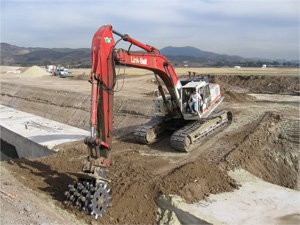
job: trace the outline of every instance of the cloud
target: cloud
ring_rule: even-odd
[[[140,41],[160,48],[171,45],[176,46],[193,46],[204,50],[247,57],[253,57],[258,56],[263,57],[295,59],[299,57],[299,1],[249,0],[244,1],[222,0],[201,1],[197,0],[117,1],[112,0],[108,1],[63,1],[59,0],[45,1],[41,0],[31,1],[13,1],[1,0],[1,41],[21,46],[64,47],[90,47],[92,37],[97,29],[102,25],[111,24],[119,32],[129,34]]]

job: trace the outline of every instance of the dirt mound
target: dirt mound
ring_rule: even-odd
[[[221,92],[221,95],[225,97],[224,100],[226,102],[242,102],[240,103],[247,102],[254,102],[256,101],[255,97],[252,96],[245,93],[240,93],[229,91],[223,91],[225,92]]]
[[[188,202],[196,202],[201,200],[208,196],[212,193],[214,194],[222,192],[227,192],[232,190],[237,187],[235,181],[231,178],[223,171],[218,168],[214,165],[210,163],[203,159],[199,159],[192,163],[183,166],[173,171],[167,176],[162,179],[157,185],[163,194],[173,194],[178,195],[182,197]]]
[[[233,86],[237,86],[243,88],[244,88],[250,92],[255,93],[290,93],[294,91],[299,91],[300,83],[300,76],[282,76],[252,75],[251,76],[245,75],[208,75],[210,81],[217,79],[221,81],[227,85]]]
[[[225,97],[224,100],[224,101],[229,102],[255,102],[255,98],[254,97],[249,95],[246,93],[241,93],[241,91],[233,91],[229,90],[230,86],[229,84],[224,82],[217,77],[209,77],[209,81],[213,83],[219,84],[220,86],[221,91],[221,95]]]
[[[209,81],[212,83],[216,83],[220,85],[221,89],[221,94],[225,97],[224,101],[231,102],[244,102],[248,101],[252,102],[256,101],[254,97],[247,94],[248,93],[290,93],[300,90],[300,76],[279,76],[257,75],[218,75],[208,74]],[[183,75],[179,77],[188,77],[187,75]]]
[[[300,128],[296,125],[300,122],[288,120],[278,114],[271,113],[267,113],[258,120],[247,126],[248,130],[245,136],[241,135],[241,131],[237,130],[235,134],[231,135],[231,139],[235,140],[239,140],[235,147],[225,159],[224,162],[228,168],[240,167],[259,177],[268,182],[293,189],[299,189],[299,168],[298,151],[300,146],[299,143],[299,134]],[[297,138],[294,137],[298,134]]]
[[[32,66],[20,75],[22,77],[39,77],[49,75],[47,76],[52,75],[43,69],[37,66]]]
[[[160,194],[178,194],[189,201],[193,201],[205,198],[211,193],[218,193],[224,191],[231,191],[235,186],[234,181],[227,176],[226,172],[219,169],[214,165],[209,163],[202,159],[196,161],[176,169],[170,173],[157,175],[152,174],[159,168],[168,165],[169,162],[158,157],[151,156],[141,156],[137,150],[139,145],[127,143],[118,142],[113,146],[117,149],[114,153],[115,166],[111,167],[108,178],[112,181],[109,186],[112,190],[112,198],[111,203],[113,208],[109,209],[108,212],[98,223],[127,223],[134,224],[138,223],[151,224],[156,223],[156,218],[157,208],[155,200]],[[13,160],[0,163],[5,167],[14,173],[18,180],[30,188],[41,192],[56,200],[56,205],[62,208],[66,207],[61,203],[65,200],[64,191],[68,189],[68,184],[72,183],[73,178],[65,172],[70,171],[80,171],[81,161],[87,152],[86,147],[82,142],[60,146],[63,150],[52,156],[41,158],[26,158]],[[83,218],[88,222],[94,221],[93,217],[87,215],[76,207],[65,208],[75,214],[79,218]]]

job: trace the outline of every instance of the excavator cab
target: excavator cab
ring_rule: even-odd
[[[196,88],[184,88],[182,91],[182,112],[185,114],[191,114],[192,112],[192,110],[189,104],[189,101],[195,89]],[[196,107],[197,110],[195,111],[199,111],[199,107]],[[198,93],[196,89],[197,94]]]
[[[189,120],[195,120],[200,119],[202,114],[206,107],[204,93],[205,95],[205,89],[204,87],[208,85],[205,81],[202,81],[198,82],[191,82],[182,87],[181,92],[181,110],[184,117],[185,118]],[[193,91],[195,91],[201,96],[200,100],[197,94],[196,108],[195,112],[197,113],[192,114],[193,109],[190,108],[189,101],[190,98],[193,93]]]

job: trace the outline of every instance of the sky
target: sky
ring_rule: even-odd
[[[111,24],[119,33],[127,34],[143,43],[151,45],[159,49],[168,46],[182,47],[191,46],[203,50],[222,54],[237,55],[248,58],[256,57],[274,59],[285,59],[290,60],[299,59],[299,21],[300,7],[299,0],[159,0],[92,0],[54,0],[50,1],[42,0],[1,0],[1,41],[22,47],[71,48],[89,48],[94,34],[101,25]]]

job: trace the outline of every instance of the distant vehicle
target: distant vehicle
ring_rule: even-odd
[[[57,66],[55,65],[47,65],[47,68],[49,73],[53,73],[53,71],[57,70]]]
[[[61,69],[57,69],[53,71],[53,75],[56,76],[56,75],[60,75],[61,77],[66,76],[69,74],[73,73],[67,69],[63,67],[59,68]]]
[[[72,71],[70,71],[67,69],[63,67],[58,68],[56,65],[47,65],[48,71],[50,73],[54,75],[54,76],[58,75],[62,78],[69,77],[71,77],[68,75],[72,73]]]

